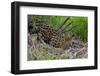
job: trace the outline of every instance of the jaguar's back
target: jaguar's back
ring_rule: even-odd
[[[69,37],[67,34],[68,33],[63,33],[52,28],[52,27],[45,25],[43,26],[39,26],[36,28],[40,31],[37,32],[37,36],[38,40],[42,40],[41,39],[46,43],[49,44],[54,47],[57,48],[61,48],[66,49],[69,45],[70,38]]]

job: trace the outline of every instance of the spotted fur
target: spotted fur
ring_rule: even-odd
[[[56,48],[62,48],[62,49],[66,49],[69,46],[69,43],[70,43],[70,37],[66,33],[63,33],[54,29],[55,29],[49,26],[46,25],[38,26],[35,27],[35,29],[33,30],[33,35],[34,33],[37,33],[37,38],[38,40],[43,40],[46,43]],[[37,31],[38,30],[38,31]],[[36,32],[37,31],[37,32]]]

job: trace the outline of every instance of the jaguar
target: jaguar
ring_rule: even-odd
[[[46,24],[38,24],[32,27],[31,25],[29,28],[29,32],[32,34],[37,34],[37,40],[42,41],[40,42],[45,42],[45,43],[50,45],[56,48],[60,48],[65,49],[69,47],[71,38],[69,34],[65,32],[64,32],[61,30],[62,26],[58,27],[61,29],[55,29],[52,27]],[[62,25],[64,25],[64,23],[69,19],[67,18]],[[71,24],[70,22],[69,25]]]

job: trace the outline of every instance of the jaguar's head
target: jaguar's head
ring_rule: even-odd
[[[31,34],[37,34],[39,32],[39,28],[36,26],[32,26],[28,28],[28,32]]]

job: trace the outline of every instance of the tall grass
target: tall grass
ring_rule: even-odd
[[[86,17],[70,16],[69,15],[70,19],[64,24],[66,25],[70,22],[72,22],[71,26],[69,28],[71,27],[73,27],[70,31],[71,32],[77,36],[83,41],[86,42],[87,41],[88,29],[88,18]],[[68,16],[43,16],[33,15],[29,15],[28,18],[28,23],[33,26],[34,26],[38,23],[39,25],[39,23],[46,24],[56,29],[60,28],[59,27],[64,21],[67,17]],[[68,28],[66,28],[64,29],[67,30]],[[77,27],[74,27],[75,25]]]
[[[77,35],[78,36],[79,36],[82,41],[86,42],[87,41],[88,33],[88,18],[86,17],[71,17],[72,23],[73,26],[77,26],[77,27],[71,30],[71,31]]]

